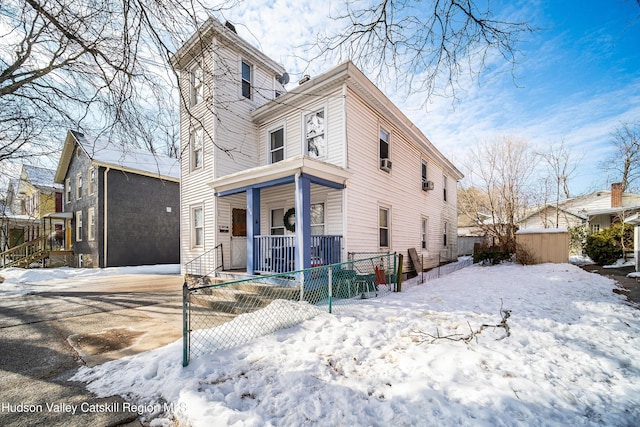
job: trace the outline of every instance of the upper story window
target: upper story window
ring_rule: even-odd
[[[77,175],[76,180],[76,199],[81,199],[82,197],[83,181],[83,177],[81,173]]]
[[[322,109],[305,116],[305,151],[308,156],[318,158],[322,158],[326,157],[325,118],[325,111]]]
[[[443,175],[443,199],[446,203],[447,199],[447,177]]]
[[[191,105],[195,105],[203,101],[204,95],[204,75],[202,67],[198,63],[191,69],[190,76],[190,98]]]
[[[275,163],[284,160],[284,128],[282,127],[273,131],[269,132],[269,147],[270,163]]]
[[[65,181],[65,195],[66,193],[65,199],[66,203],[70,203],[71,199],[72,190],[71,187],[71,182],[70,178],[67,178]]]
[[[380,169],[386,172],[390,172],[392,164],[390,158],[390,133],[380,128],[379,133],[379,153]]]
[[[421,166],[421,171],[422,183],[426,183],[428,179],[427,170],[427,162],[423,160],[422,159]]]
[[[190,139],[191,171],[202,167],[203,163],[203,145],[204,135],[203,128],[200,127],[193,130]]]
[[[244,61],[241,61],[241,78],[242,92],[242,96],[248,99],[252,99],[252,89],[251,91],[252,83],[252,69],[251,65]]]
[[[92,196],[95,192],[96,176],[96,171],[94,167],[91,167],[89,171],[88,193],[88,194]]]

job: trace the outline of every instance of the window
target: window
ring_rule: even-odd
[[[203,130],[201,127],[192,131],[190,144],[191,148],[191,171],[202,167],[203,163],[203,143],[204,135]]]
[[[323,108],[322,110],[309,114],[305,116],[305,151],[308,156],[318,158],[322,158],[326,156],[325,129],[325,113]]]
[[[270,132],[269,135],[270,140],[269,144],[270,156],[270,163],[275,163],[284,160],[284,128],[280,128]]]
[[[285,231],[283,219],[284,217],[284,208],[271,209],[271,220],[270,235],[284,235]]]
[[[446,222],[444,222],[443,227],[443,246],[446,247],[448,243],[447,241],[448,229],[448,223]]]
[[[600,231],[601,227],[600,228],[600,224],[594,223],[595,224],[591,224],[591,231],[592,233],[596,233]]]
[[[241,67],[241,72],[242,96],[248,99],[252,99],[251,92],[252,66],[242,60]]]
[[[83,240],[83,224],[82,211],[77,211],[76,214],[76,241],[79,242]]]
[[[82,197],[82,193],[83,179],[82,174],[78,174],[76,178],[76,199],[81,199]]]
[[[204,87],[204,76],[202,68],[199,63],[192,68],[190,75],[191,99],[191,105],[195,105],[203,101]]]
[[[428,221],[427,217],[422,219],[421,228],[421,246],[423,250],[428,250]]]
[[[324,208],[324,203],[317,203],[311,205],[310,209],[311,225],[311,235],[322,235],[325,233]]]
[[[203,247],[204,243],[204,225],[203,208],[201,206],[192,208],[191,216],[192,230],[191,240],[192,242],[192,247]]]
[[[89,171],[89,175],[88,192],[89,195],[93,195],[95,192],[96,172],[95,168],[91,167]]]
[[[389,161],[390,157],[389,150],[389,143],[390,137],[389,133],[381,129],[380,128],[379,135],[379,153],[380,163],[379,168],[387,172],[390,172],[390,166]]]
[[[88,209],[88,240],[90,241],[94,241],[95,239],[96,230],[95,215],[95,209],[92,207]]]
[[[443,199],[446,203],[447,199],[447,177],[445,176],[443,176]]]
[[[427,162],[424,160],[422,160],[421,165],[421,171],[422,183],[426,183],[428,179],[427,174]]]
[[[379,208],[379,247],[389,247],[389,210],[385,208]]]
[[[71,183],[70,178],[67,178],[65,181],[66,200],[66,203],[70,203],[71,199],[72,190],[71,187]]]

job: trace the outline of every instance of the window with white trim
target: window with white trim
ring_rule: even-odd
[[[198,104],[203,101],[204,95],[204,75],[203,70],[200,64],[196,64],[191,70],[190,75],[190,101],[192,106]]]
[[[381,207],[379,209],[379,247],[384,248],[388,248],[390,245],[390,216],[389,209]]]
[[[443,175],[443,199],[446,203],[447,199],[447,176]]]
[[[593,223],[590,225],[591,229],[591,233],[596,233],[600,231],[601,229],[601,227],[599,223]]]
[[[325,112],[324,108],[307,115],[306,115],[304,120],[305,126],[305,154],[311,157],[318,158],[325,158],[327,153],[326,144]]]
[[[271,209],[271,218],[270,231],[270,235],[285,235],[285,229],[283,220],[284,216],[284,208],[277,208],[275,209]]]
[[[78,199],[78,200],[82,198],[83,182],[83,177],[81,173],[79,173],[76,177],[76,199]]]
[[[67,178],[65,181],[65,190],[66,198],[65,196],[66,202],[66,203],[70,203],[71,201],[72,190],[71,186],[71,182],[70,178]]]
[[[203,164],[203,149],[204,133],[202,127],[198,127],[193,130],[190,137],[191,165],[191,170],[193,170],[201,168]]]
[[[424,160],[422,160],[421,163],[421,171],[422,183],[424,184],[428,181],[427,168],[427,162]]]
[[[275,130],[269,132],[269,153],[270,163],[276,163],[284,159],[284,128],[282,127]]]
[[[241,63],[241,76],[242,96],[248,99],[252,99],[252,66],[243,60]]]
[[[191,247],[204,247],[204,225],[203,206],[197,206],[192,208],[191,213]]]
[[[76,214],[76,231],[75,229],[76,235],[76,241],[79,242],[83,240],[83,222],[82,211],[77,211]]]
[[[446,222],[444,222],[443,227],[443,246],[446,247],[447,247],[448,243],[448,223]]]
[[[316,203],[310,205],[310,211],[311,235],[321,235],[325,234],[325,216],[324,203]]]
[[[421,248],[424,250],[428,250],[428,218],[423,217],[421,223]]]
[[[379,131],[379,165],[380,169],[389,172],[389,169],[383,169],[383,160],[385,161],[390,160],[390,134],[386,131],[381,128]]]
[[[96,176],[96,172],[95,167],[90,167],[89,172],[88,193],[89,195],[93,195],[95,192]]]
[[[96,208],[92,207],[88,209],[87,221],[88,223],[88,239],[89,241],[93,241],[95,240],[96,230],[95,213],[95,209]]]

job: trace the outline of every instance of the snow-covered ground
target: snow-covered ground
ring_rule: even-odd
[[[5,280],[0,285],[0,298],[23,295],[40,292],[66,288],[83,282],[90,284],[93,278],[127,274],[180,274],[180,264],[166,264],[164,265],[154,265],[127,267],[112,267],[100,269],[96,268],[73,268],[67,267],[46,269],[36,268],[32,269],[14,268],[8,268],[0,271],[0,277]]]
[[[89,389],[100,395],[122,394],[152,425],[237,426],[351,425],[356,426],[495,426],[638,425],[640,410],[640,311],[611,290],[617,286],[609,279],[568,264],[532,266],[504,265],[489,267],[473,266],[424,284],[406,283],[404,292],[350,306],[337,315],[323,313],[293,327],[258,338],[248,344],[194,358],[186,369],[181,366],[182,350],[180,342],[152,351],[91,368],[82,367],[72,379],[87,382]],[[505,328],[486,326],[500,324],[505,317],[510,336]],[[508,319],[502,310],[511,310]]]

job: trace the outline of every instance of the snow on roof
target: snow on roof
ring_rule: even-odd
[[[560,227],[562,228],[541,228],[523,229],[516,232],[516,234],[529,234],[550,233],[564,233],[568,232],[567,228]]]
[[[179,179],[180,175],[179,160],[174,158],[137,149],[127,146],[121,145],[99,138],[91,139],[78,132],[72,132],[78,142],[87,154],[94,162],[119,168],[124,168],[133,171],[137,171],[161,177],[165,177]]]
[[[29,182],[34,186],[40,188],[48,188],[59,189],[63,186],[54,183],[55,170],[25,164],[23,167],[24,170],[27,175]]]

